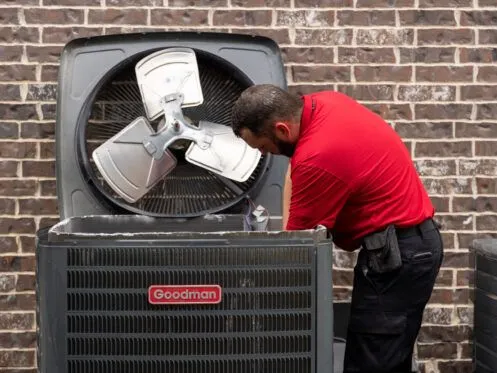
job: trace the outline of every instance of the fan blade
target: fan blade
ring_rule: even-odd
[[[165,96],[176,93],[183,93],[182,107],[196,106],[203,103],[203,95],[200,83],[200,77],[195,52],[189,48],[175,47],[177,48],[169,48],[153,53],[142,59],[138,62],[135,68],[136,76],[145,110],[149,120],[154,120],[163,114],[163,108],[160,102]]]
[[[231,128],[225,125],[204,121],[199,121],[199,128],[210,141],[210,146],[205,149],[201,149],[195,142],[191,144],[185,155],[185,159],[189,162],[198,166],[209,170],[226,178],[240,182],[244,182],[249,178],[259,162],[261,155],[260,150],[252,148],[243,140],[235,135]]]
[[[177,164],[176,158],[166,149],[160,159],[153,158],[147,151],[142,143],[143,139],[154,132],[145,117],[139,117],[114,136],[95,149],[92,154],[94,162],[104,179],[113,190],[127,202],[133,203],[142,197],[170,172]]]

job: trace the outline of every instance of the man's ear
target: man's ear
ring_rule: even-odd
[[[290,138],[291,131],[289,126],[287,123],[283,122],[276,122],[274,125],[275,134],[281,139],[286,139]]]

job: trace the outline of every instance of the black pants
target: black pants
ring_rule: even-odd
[[[380,274],[371,272],[366,263],[367,253],[365,249],[360,250],[354,273],[354,283],[344,362],[344,373],[353,372],[411,372],[413,348],[421,325],[424,309],[431,295],[443,257],[443,245],[440,233],[434,222],[430,219],[416,227],[396,231],[402,258],[402,266],[395,271]]]

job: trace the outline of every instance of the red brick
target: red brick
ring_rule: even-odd
[[[298,63],[332,63],[334,59],[334,53],[333,48],[312,47],[308,48],[290,47],[285,47],[281,49],[283,59],[285,63],[291,62]]]
[[[413,122],[409,123],[397,123],[395,127],[396,132],[403,138],[413,138],[432,139],[436,139],[451,138],[453,131],[453,126],[452,122]]]
[[[276,8],[274,7],[286,8],[290,7],[290,0],[231,0],[231,3],[232,7],[261,7]]]
[[[418,344],[417,349],[418,347],[418,357],[421,359],[430,358],[430,359],[434,358],[443,359],[453,359],[457,358],[457,343],[438,343],[436,344]]]
[[[213,16],[213,25],[216,26],[218,25],[223,26],[233,25],[236,26],[270,26],[272,21],[272,12],[269,10],[215,10]],[[207,23],[207,12],[205,15],[205,23]]]
[[[62,51],[61,47],[57,46],[41,46],[27,45],[26,48],[27,57],[29,62],[38,62],[43,63],[47,62],[58,63],[60,59],[60,55]]]
[[[477,86],[465,86],[461,87],[461,99],[467,101],[471,100],[482,101],[490,101],[494,99],[497,95],[497,85],[479,85]]]
[[[350,67],[340,66],[297,66],[292,67],[293,80],[296,82],[350,82],[351,74]]]
[[[431,200],[437,212],[449,212],[450,206],[450,199],[447,197],[431,197]]]
[[[476,141],[475,144],[475,155],[478,156],[486,156],[491,157],[496,155],[497,151],[497,141]]]
[[[206,6],[213,7],[226,7],[227,5],[227,0],[169,0],[168,5],[171,7],[202,7]]]
[[[90,9],[88,16],[88,24],[121,24],[142,25],[146,24],[147,20],[147,11],[143,9],[135,8],[137,9]]]
[[[497,117],[497,104],[493,103],[489,104],[478,104],[477,107],[477,116],[476,116],[478,120],[484,120],[488,119],[493,120]]]
[[[58,203],[56,199],[48,198],[38,198],[34,199],[19,199],[19,213],[22,215],[54,215],[58,214]]]
[[[318,91],[329,90],[336,90],[336,86],[327,84],[322,85],[300,84],[292,84],[290,85],[289,85],[288,89],[291,94],[299,95],[303,95],[316,92]]]
[[[479,230],[490,230],[488,231],[494,230],[497,225],[497,215],[482,215],[480,216],[476,216],[476,229]]]
[[[453,44],[475,44],[475,31],[468,29],[458,29],[442,28],[440,29],[418,29],[418,43],[420,46],[425,45],[436,44],[445,45],[445,46]]]
[[[449,287],[453,286],[453,272],[455,271],[448,269],[441,269],[436,279],[435,287]],[[441,309],[437,308],[434,308],[433,312],[425,314],[425,319],[432,318],[433,318],[437,315],[440,317],[442,316],[437,313],[436,312],[435,316],[432,314]],[[438,321],[434,322],[434,321],[430,321],[436,324],[441,323]],[[425,322],[430,322],[429,320]]]
[[[487,239],[485,238],[497,239],[497,233],[477,232],[479,233],[466,233],[468,232],[462,233],[457,233],[457,235],[460,249],[473,249],[472,244],[475,239]]]
[[[162,9],[158,9],[151,12],[151,24],[154,25],[174,26],[175,25],[180,26],[184,26],[195,25],[193,26],[208,25],[208,10],[196,10],[192,9],[184,10]]]
[[[18,132],[19,134],[19,128],[17,123],[9,122],[0,122],[0,138],[3,139],[14,139],[19,137]]]
[[[466,137],[470,138],[474,137],[479,138],[497,138],[497,122],[456,122],[455,125],[456,137]]]
[[[324,8],[329,7],[341,7],[339,8],[348,7],[352,7],[353,5],[353,0],[320,0],[319,2],[319,6]],[[317,6],[315,0],[295,0],[295,7],[298,8],[300,7],[305,8],[313,7]]]
[[[25,253],[34,253],[35,251],[35,246],[36,242],[35,241],[35,237],[29,236],[20,236],[21,246],[22,252]]]
[[[360,8],[361,7],[373,8],[376,7],[385,7],[386,4],[384,0],[357,0],[356,7]],[[411,8],[414,7],[414,0],[389,0],[388,2],[388,6],[392,8],[400,8],[407,7]]]
[[[57,195],[56,190],[56,183],[55,179],[53,180],[40,180],[40,190],[41,196],[55,196]]]
[[[59,66],[57,65],[42,65],[41,70],[41,81],[46,82],[57,82],[58,78]]]
[[[350,29],[296,29],[295,44],[308,45],[347,45],[351,44],[352,40],[352,30]]]
[[[416,26],[420,25],[439,26],[455,26],[456,22],[455,18],[454,11],[450,10],[400,10],[399,12],[400,26]]]
[[[444,304],[467,304],[469,301],[469,289],[466,288],[462,289],[445,289],[435,288],[432,293],[429,302],[435,304],[439,303]]]
[[[10,292],[15,289],[16,283],[16,277],[14,274],[0,273],[0,292],[2,293],[6,292]],[[1,319],[0,322],[1,324]]]
[[[0,184],[0,195],[5,196],[30,196],[35,194],[36,190],[36,182],[33,180],[3,180]],[[17,167],[17,161],[16,164]]]
[[[469,268],[472,266],[471,263],[473,259],[469,252],[453,252],[447,251],[444,253],[444,257],[442,267],[447,268]]]
[[[392,101],[393,99],[394,86],[382,84],[383,85],[361,85],[356,84],[352,85],[338,85],[337,90],[359,101]]]
[[[388,121],[393,120],[412,120],[413,116],[410,106],[407,104],[365,104],[370,110],[381,116],[384,120]]]
[[[41,104],[41,108],[43,116],[41,119],[43,120],[47,120],[56,119],[56,105],[55,103],[53,104]]]
[[[446,142],[417,142],[415,149],[415,157],[472,157],[472,145],[470,141]]]
[[[443,195],[458,194],[472,194],[471,178],[465,177],[452,178],[436,179],[424,177],[423,179],[423,183],[429,194],[439,194]]]
[[[473,82],[473,67],[471,66],[450,67],[446,66],[417,66],[415,69],[415,77],[416,81],[437,82]]]
[[[3,272],[11,271],[18,272],[22,272],[31,271],[35,266],[35,256],[0,256],[0,270]]]
[[[381,47],[382,48],[370,47],[359,47],[355,48],[345,47],[338,47],[338,63],[346,63],[369,64],[373,61],[376,63],[395,63],[396,60],[393,48]]]
[[[7,158],[34,158],[36,155],[36,142],[2,142],[2,146],[0,148],[0,157]]]
[[[26,23],[31,24],[82,24],[84,20],[84,9],[59,9],[37,8],[32,8],[30,9],[24,9],[24,16]]]
[[[454,160],[437,160],[427,159],[425,160],[418,160],[414,163],[417,169],[421,176],[441,176],[456,175],[456,164]]]
[[[16,313],[12,314],[6,313],[0,313],[0,329],[5,330],[30,330],[34,329],[34,313]]]
[[[322,11],[314,9],[312,10],[299,10],[293,11],[281,10],[277,11],[276,26],[302,27],[333,27],[335,18],[334,11]],[[263,19],[262,25],[269,24],[271,23],[271,17]],[[215,12],[214,17],[217,16]]]
[[[455,63],[455,55],[456,47],[427,47],[405,48],[399,48],[400,52],[400,63],[425,63],[436,64]]]
[[[20,91],[20,86],[18,85],[4,84],[0,84],[0,100],[5,101],[19,101],[21,100]]]
[[[46,6],[54,5],[59,6],[100,6],[101,2],[100,0],[43,0],[43,5]],[[106,0],[108,5],[110,0]]]
[[[417,102],[424,101],[454,101],[456,97],[456,87],[454,86],[442,85],[444,86],[424,85],[403,85],[399,87],[399,91],[398,96],[401,101]]]
[[[474,175],[491,176],[497,174],[497,159],[461,159],[459,163],[459,170],[461,175]]]
[[[12,64],[14,65],[3,65],[0,71],[0,81],[15,81],[19,82],[24,81],[36,81],[36,66],[31,65]]]
[[[35,221],[31,218],[16,218],[0,217],[0,234],[23,233],[34,233],[35,229]]]
[[[338,26],[395,26],[395,10],[375,10],[367,11],[345,10],[338,10],[337,13]]]
[[[10,27],[6,27],[2,26],[0,29],[0,43],[10,44],[29,43],[39,43],[39,32],[38,28],[34,27],[26,27],[22,26]]]
[[[43,33],[43,43],[60,44],[64,44],[75,38],[88,37],[102,35],[103,33],[103,28],[95,27],[45,27]]]
[[[32,348],[36,347],[37,336],[35,332],[27,332],[19,333],[0,333],[0,349],[21,348]]]
[[[19,162],[19,161],[10,160],[6,161],[4,160],[0,160],[0,177],[14,177],[18,176]],[[0,190],[1,192],[2,188],[0,185]]]
[[[376,46],[389,45],[404,45],[413,44],[414,37],[414,33],[413,29],[395,29],[358,29],[356,39],[357,45],[372,45]]]
[[[489,47],[490,48],[476,47],[465,47],[460,49],[460,63],[491,63],[497,61],[497,49]],[[481,67],[480,70],[486,68],[488,67]]]
[[[334,286],[350,286],[350,288],[353,284],[354,271],[350,270],[335,269],[333,272],[334,276]]]
[[[38,115],[36,111],[36,106],[33,104],[0,104],[0,117],[4,120],[14,120],[12,119],[21,120],[29,120],[38,119]]]
[[[474,286],[474,270],[470,269],[472,270],[458,270],[457,272],[457,276],[456,285],[459,286]]]
[[[0,197],[0,215],[14,215],[15,213],[15,200],[10,198],[6,198]]]
[[[461,11],[460,18],[460,22],[461,26],[482,26],[493,25],[497,24],[497,11],[493,10],[484,10],[480,11]]]
[[[43,217],[40,219],[39,228],[40,229],[48,227],[51,227],[58,223],[59,223],[60,220],[59,217],[50,218],[46,217]]]
[[[11,236],[0,236],[0,253],[14,253],[18,251],[17,243],[16,242],[16,238]]]
[[[35,122],[23,122],[21,128],[21,137],[25,139],[54,139],[55,135],[55,123],[51,122],[41,122],[43,123]]]
[[[453,325],[449,326],[422,326],[420,331],[418,340],[422,343],[452,342],[467,341],[472,339],[472,327],[465,325]]]
[[[497,83],[497,68],[494,66],[482,66],[478,68],[477,81],[480,82],[486,82]],[[497,57],[496,60],[497,62]]]
[[[20,62],[22,58],[23,50],[23,49],[22,45],[0,45],[0,62]],[[3,69],[6,66],[2,66]]]
[[[55,163],[52,161],[22,161],[22,175],[25,177],[55,177]]]
[[[497,181],[495,178],[481,177],[476,177],[477,193],[480,194],[497,194]]]
[[[412,67],[408,66],[387,66],[381,65],[377,66],[365,65],[353,66],[356,81],[383,82],[393,82],[410,81],[412,77]]]
[[[29,367],[34,366],[35,362],[35,352],[34,348],[33,350],[25,350],[21,351],[15,350],[0,350],[0,367]]]
[[[444,2],[440,2],[439,0],[419,0],[419,6],[420,8],[427,7],[434,7],[438,8],[443,7],[449,8],[462,7],[472,7],[473,5],[473,0],[444,0]]]
[[[11,24],[17,25],[19,24],[19,20],[18,15],[20,8],[0,8],[0,24],[4,25]]]
[[[464,104],[447,104],[443,105],[433,104],[417,104],[415,107],[416,118],[423,118],[429,120],[443,120],[452,119],[456,120],[461,119],[471,119],[472,105]]]
[[[138,6],[148,6],[152,7],[163,6],[163,1],[161,0],[106,0],[106,5],[110,7],[118,7],[123,6],[127,7]]]
[[[438,361],[438,368],[440,373],[474,373],[473,367],[474,369],[473,363],[470,359],[466,360]]]
[[[497,211],[497,197],[479,196],[475,198],[471,197],[453,197],[453,204],[454,212],[492,212]]]
[[[481,29],[477,32],[479,32],[479,44],[497,44],[497,32],[493,29]]]
[[[274,40],[277,44],[289,44],[290,42],[289,34],[287,29],[280,29],[262,28],[258,29],[256,28],[252,29],[246,28],[232,28],[232,32],[236,34],[245,34],[259,36],[267,37]]]
[[[35,290],[36,286],[36,276],[31,274],[20,274],[19,273],[18,278],[16,285],[16,291],[30,291]]]

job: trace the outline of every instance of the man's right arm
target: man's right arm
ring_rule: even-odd
[[[291,175],[291,166],[289,162],[287,172],[285,178],[283,193],[283,199],[282,203],[283,207],[282,216],[282,229],[285,230],[288,221],[290,205],[291,197],[292,186]]]

